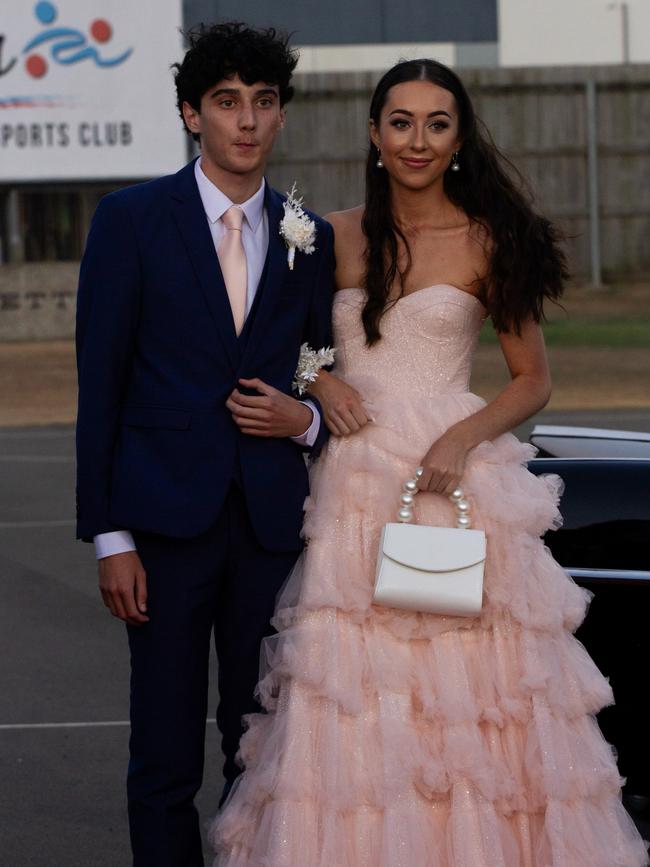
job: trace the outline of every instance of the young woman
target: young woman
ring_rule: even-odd
[[[311,541],[278,603],[275,622],[279,633],[268,647],[268,669],[258,688],[268,714],[253,716],[241,748],[246,770],[212,829],[219,867],[638,867],[647,863],[646,848],[620,802],[620,780],[611,751],[592,716],[613,698],[608,685],[572,633],[584,618],[588,597],[552,559],[539,536],[558,523],[559,479],[534,477],[522,465],[534,453],[508,432],[546,404],[551,388],[540,324],[543,300],[559,298],[566,272],[553,227],[533,211],[512,180],[503,159],[477,121],[465,88],[452,71],[430,60],[399,63],[380,80],[371,103],[366,204],[329,217],[336,235],[337,285],[333,314],[337,355],[336,376],[323,373],[314,387],[334,436],[314,468],[304,533]],[[389,609],[371,603],[381,526],[395,519],[402,482],[422,466],[415,512],[418,523],[453,526],[453,508],[446,497],[461,481],[470,502],[474,526],[485,530],[488,549],[482,613],[476,618],[457,618]],[[491,404],[468,392],[470,364],[481,326],[488,316],[496,328],[512,381]]]

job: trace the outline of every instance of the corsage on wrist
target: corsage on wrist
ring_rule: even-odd
[[[301,396],[306,390],[309,384],[313,382],[317,379],[319,370],[323,367],[332,365],[334,362],[335,348],[323,347],[316,351],[309,347],[308,343],[302,343],[297,367],[292,384],[292,388]]]

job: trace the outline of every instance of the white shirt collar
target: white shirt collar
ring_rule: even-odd
[[[214,223],[221,218],[226,211],[235,204],[214,184],[206,177],[201,168],[201,161],[199,157],[195,162],[194,172],[200,195],[205,212],[210,222]],[[260,188],[246,201],[238,205],[243,211],[246,219],[253,233],[257,232],[258,227],[262,219],[264,206],[265,182],[263,178]]]

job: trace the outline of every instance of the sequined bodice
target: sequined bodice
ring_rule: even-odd
[[[365,299],[363,290],[356,288],[341,289],[335,296],[333,318],[337,359],[336,370],[339,375],[352,381],[369,378],[380,381],[382,391],[397,395],[431,396],[468,391],[472,359],[486,311],[478,298],[449,284],[438,284],[417,291],[400,299],[383,317],[380,324],[382,339],[370,349],[366,346],[364,329],[360,318]]]

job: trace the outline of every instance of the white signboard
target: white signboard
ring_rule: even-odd
[[[146,178],[176,171],[186,160],[186,136],[176,109],[171,64],[183,58],[181,31],[182,19],[181,0],[26,0],[2,0],[0,19],[0,182],[59,180]]]

